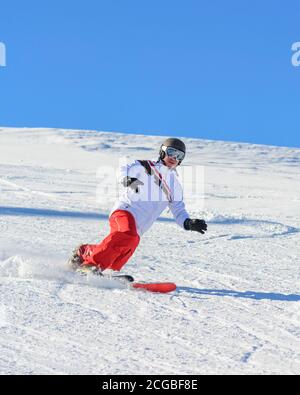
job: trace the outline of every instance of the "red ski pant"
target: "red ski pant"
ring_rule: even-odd
[[[101,270],[110,269],[117,271],[121,270],[121,269],[133,254],[139,243],[140,238],[137,232],[135,220],[130,212],[123,210],[118,210],[113,212],[109,219],[110,229],[110,233],[100,244],[92,245],[83,245],[80,250],[80,255],[84,262],[84,264],[88,264],[98,266]]]

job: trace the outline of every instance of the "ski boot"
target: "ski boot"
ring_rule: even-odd
[[[80,256],[80,248],[84,245],[78,245],[73,251],[71,256],[68,261],[68,264],[71,269],[75,271],[82,265],[83,261],[81,257]]]

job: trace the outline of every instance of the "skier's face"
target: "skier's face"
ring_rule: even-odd
[[[162,145],[161,148],[161,153],[164,152],[164,162],[168,168],[174,168],[179,165],[179,163],[183,160],[185,156],[185,152],[180,150],[176,148],[175,147]]]
[[[175,158],[167,156],[166,154],[164,160],[164,161],[167,167],[171,169],[171,168],[175,168],[178,164],[179,163]]]

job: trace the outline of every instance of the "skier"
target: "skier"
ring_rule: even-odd
[[[158,161],[142,160],[137,160],[130,164],[121,167],[121,173],[122,195],[114,206],[109,217],[110,233],[101,243],[96,245],[86,244],[80,246],[75,249],[69,263],[73,269],[84,274],[90,272],[101,275],[103,271],[110,272],[119,272],[133,254],[139,243],[141,236],[151,227],[153,223],[167,207],[169,207],[178,225],[187,230],[200,232],[204,234],[207,229],[207,225],[203,219],[191,219],[185,209],[182,190],[176,169],[182,162],[185,156],[186,150],[185,144],[177,138],[168,138],[163,143],[160,148]]]

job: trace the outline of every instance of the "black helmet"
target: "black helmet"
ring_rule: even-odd
[[[186,153],[186,147],[184,143],[184,142],[177,138],[167,138],[163,143],[160,148],[159,155],[159,159],[163,160],[165,156],[165,151],[161,148],[166,147],[171,147],[179,150],[185,153]],[[180,165],[182,161],[182,160],[177,164]]]

